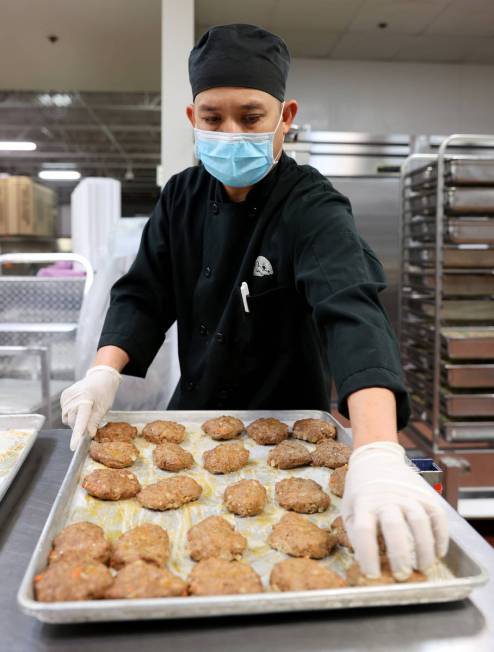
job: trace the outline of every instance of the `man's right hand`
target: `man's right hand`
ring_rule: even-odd
[[[121,380],[121,375],[115,368],[105,365],[98,365],[89,369],[84,378],[64,390],[61,396],[62,422],[72,428],[72,434],[70,442],[70,449],[74,451],[83,435],[87,432],[90,437],[94,436],[101,420],[112,406]]]

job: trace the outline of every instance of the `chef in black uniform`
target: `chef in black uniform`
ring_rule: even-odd
[[[393,574],[400,579],[408,577],[413,566],[425,571],[448,549],[447,522],[439,499],[407,464],[403,448],[398,444],[397,430],[405,426],[409,415],[408,398],[402,382],[397,343],[378,296],[386,284],[382,266],[366,242],[357,234],[349,200],[313,167],[299,165],[282,151],[283,140],[297,112],[297,101],[284,98],[290,57],[282,39],[256,26],[236,24],[209,28],[190,53],[189,70],[193,103],[185,109],[194,131],[196,157],[200,162],[169,179],[145,228],[137,257],[129,271],[114,285],[94,364],[85,377],[62,393],[63,421],[73,428],[72,448],[86,431],[91,437],[113,402],[122,374],[144,377],[170,326],[177,320],[181,377],[168,408],[181,410],[194,409],[302,409],[329,410],[331,379],[336,383],[339,411],[351,419],[354,449],[349,464],[342,507],[344,521],[362,569],[369,576],[378,576],[380,569],[376,532],[382,529]]]

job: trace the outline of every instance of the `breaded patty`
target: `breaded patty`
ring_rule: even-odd
[[[156,420],[145,425],[142,431],[142,436],[149,441],[155,444],[159,444],[168,441],[177,444],[182,443],[185,437],[185,428],[184,426],[173,421],[161,420]]]
[[[261,579],[251,566],[239,561],[227,561],[220,559],[211,558],[201,561],[195,565],[188,577],[189,593],[196,596],[261,593],[263,590]]]
[[[202,487],[193,479],[184,475],[180,475],[169,478],[166,478],[155,483],[146,486],[137,494],[137,499],[142,506],[148,509],[162,511],[172,509],[176,509],[189,502],[197,500],[200,496],[202,492]]]
[[[78,562],[60,561],[51,565],[41,573],[34,578],[34,591],[37,600],[43,602],[76,601],[98,599],[102,599],[113,582],[113,578],[108,568],[103,564],[95,562]]]
[[[273,591],[297,591],[327,589],[341,588],[347,586],[345,580],[336,573],[319,562],[310,559],[298,558],[294,558],[281,561],[274,565],[270,575],[270,586]]]
[[[125,422],[108,422],[105,426],[98,428],[94,438],[95,441],[100,442],[116,441],[123,442],[128,442],[132,443],[134,438],[137,436],[137,428]]]
[[[345,480],[348,469],[348,463],[333,470],[330,477],[329,484],[330,491],[334,494],[339,497],[343,497],[344,490]]]
[[[218,440],[227,440],[232,439],[241,434],[244,429],[244,424],[240,419],[230,416],[222,416],[217,418],[211,419],[202,424],[202,430],[213,439]]]
[[[187,534],[188,546],[188,550],[191,557],[194,561],[198,561],[214,557],[219,559],[230,560],[241,558],[243,552],[247,545],[247,540],[239,533],[234,528],[230,523],[220,516],[210,516],[190,528]]]
[[[141,488],[140,484],[136,476],[130,471],[126,469],[106,469],[97,469],[88,474],[83,480],[82,487],[91,495],[102,500],[110,500],[114,501],[131,498],[137,495]]]
[[[389,584],[400,583],[392,574],[389,562],[386,557],[381,557],[381,574],[379,578],[371,579],[364,575],[356,561],[347,569],[347,581],[350,586],[372,586],[384,584]],[[406,583],[427,581],[427,577],[419,571],[413,570],[410,577],[405,581]]]
[[[330,498],[322,489],[318,483],[310,479],[300,478],[286,478],[276,483],[275,488],[275,494],[278,504],[285,509],[301,513],[308,513],[308,514],[325,511],[330,506]]]
[[[335,518],[331,524],[331,533],[335,536],[337,544],[350,550],[353,550],[353,547],[348,536],[348,534],[344,525],[342,517],[338,516],[339,517]]]
[[[287,439],[288,435],[288,426],[277,419],[273,418],[259,418],[251,423],[246,429],[249,436],[257,443],[263,445],[271,445],[278,444],[282,441]]]
[[[171,442],[163,442],[155,447],[153,454],[153,460],[157,467],[163,470],[168,471],[175,472],[190,468],[194,465],[194,459],[191,453],[179,445]]]
[[[167,532],[157,524],[145,523],[129,530],[119,537],[114,546],[111,561],[111,566],[118,569],[127,564],[140,560],[160,566],[163,566],[169,557],[169,540]]]
[[[271,466],[280,469],[290,469],[311,464],[312,458],[311,453],[301,442],[286,440],[275,446],[268,454],[267,463]]]
[[[135,599],[186,596],[188,584],[165,568],[159,568],[155,565],[141,560],[137,560],[123,567],[117,574],[112,585],[107,591],[105,597],[109,599]]]
[[[318,443],[321,441],[328,439],[335,439],[336,435],[336,427],[332,424],[320,419],[306,418],[295,422],[293,428],[293,436],[298,439],[313,443]]]
[[[106,564],[110,558],[111,550],[111,545],[106,539],[102,528],[90,522],[77,522],[66,527],[54,538],[49,556],[49,563],[53,563],[61,561],[96,562]]]
[[[92,459],[110,468],[115,468],[119,469],[131,466],[137,459],[139,455],[138,450],[134,444],[130,442],[116,441],[106,441],[104,442],[92,441],[89,448],[89,454]]]
[[[281,520],[274,526],[271,533],[268,538],[268,542],[271,547],[284,553],[296,557],[308,557],[318,559],[324,558],[330,553],[336,542],[335,537],[327,531],[320,528],[314,524],[307,518],[298,514],[290,512],[283,516]]]
[[[224,474],[237,471],[246,465],[249,459],[249,452],[240,442],[234,443],[221,444],[210,450],[204,452],[203,457],[203,465],[206,470],[214,474]]]
[[[256,515],[262,512],[267,500],[266,488],[257,480],[253,479],[243,479],[227,487],[224,492],[224,501],[225,505],[230,512],[243,517]]]
[[[330,440],[324,440],[317,444],[315,449],[312,454],[312,464],[315,466],[322,466],[333,469],[340,467],[348,463],[351,452],[351,448],[344,444]]]

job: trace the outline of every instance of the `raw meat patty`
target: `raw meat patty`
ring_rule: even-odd
[[[142,436],[149,441],[155,444],[159,444],[168,441],[177,444],[182,443],[185,437],[185,428],[184,426],[173,421],[157,420],[146,424],[142,432]]]
[[[319,562],[310,559],[298,558],[294,558],[284,560],[275,564],[271,572],[270,579],[270,585],[272,590],[277,591],[291,591],[312,590],[341,588],[347,586],[346,581],[336,573]]]
[[[393,576],[390,568],[389,561],[385,558],[381,557],[381,577],[374,579],[370,579],[362,573],[358,564],[356,561],[347,569],[347,578],[349,586],[372,586],[384,584],[402,583],[397,580]],[[405,582],[405,583],[426,581],[427,577],[419,571],[413,570],[411,575]]]
[[[244,428],[243,422],[238,418],[230,416],[223,416],[206,421],[202,426],[202,430],[213,439],[218,440],[226,440],[235,438],[243,432]]]
[[[166,441],[156,446],[153,452],[153,460],[157,467],[163,470],[175,472],[190,468],[194,463],[194,459],[190,452],[179,445],[174,443]]]
[[[94,497],[103,500],[110,500],[114,501],[131,498],[137,495],[141,488],[138,479],[131,471],[124,469],[106,469],[97,469],[88,474],[84,479],[82,485],[87,492]]]
[[[336,517],[331,525],[331,530],[332,534],[336,537],[336,543],[341,546],[348,548],[349,550],[353,550],[353,548],[349,538],[341,516]]]
[[[257,443],[263,445],[269,445],[278,444],[282,441],[288,439],[288,426],[277,419],[273,418],[259,418],[251,423],[246,429],[249,436]]]
[[[132,443],[133,439],[137,436],[137,428],[125,422],[108,422],[105,426],[98,428],[94,438],[95,441],[100,442],[116,441]]]
[[[332,471],[331,476],[329,482],[329,487],[331,492],[337,496],[341,498],[343,496],[346,474],[348,469],[348,465],[346,464],[339,467]]]
[[[155,565],[141,560],[137,560],[123,567],[117,574],[112,585],[106,592],[106,599],[135,599],[185,596],[187,592],[187,583],[164,568],[159,568]]]
[[[299,442],[295,441],[286,440],[274,447],[268,454],[267,462],[270,466],[281,469],[290,469],[311,464],[312,456],[309,450],[304,445]]]
[[[248,564],[238,561],[228,561],[212,558],[200,562],[195,565],[188,577],[189,589],[189,594],[198,596],[259,593],[263,591],[262,583],[260,577]]]
[[[111,544],[106,540],[102,528],[90,522],[77,522],[66,527],[53,539],[52,549],[49,554],[49,563],[53,563],[61,561],[92,562],[97,562],[106,564],[111,554]]]
[[[152,484],[146,486],[138,493],[137,498],[141,505],[149,509],[163,511],[171,509],[176,509],[189,502],[197,500],[200,496],[202,492],[202,488],[196,481],[189,477],[180,475],[164,479]]]
[[[293,435],[295,438],[304,440],[313,443],[318,443],[326,439],[335,439],[336,435],[336,428],[334,425],[319,419],[307,418],[295,422],[293,428]]]
[[[324,558],[330,553],[336,542],[334,536],[327,531],[320,528],[314,524],[307,518],[294,513],[288,513],[274,526],[271,533],[268,538],[268,542],[272,548],[289,555],[296,557],[308,557],[318,559]]]
[[[105,565],[95,562],[76,562],[60,561],[51,565],[44,571],[34,578],[34,590],[37,601],[45,602],[74,601],[96,599],[101,599],[112,584],[113,580],[111,573]]]
[[[275,494],[279,505],[285,509],[308,514],[325,511],[330,506],[330,498],[322,489],[318,483],[310,479],[298,478],[287,478],[276,483],[275,488]]]
[[[126,532],[119,538],[114,546],[111,562],[111,566],[118,569],[127,564],[140,560],[160,566],[163,566],[169,557],[169,540],[167,532],[157,524],[146,523],[135,527]]]
[[[210,516],[190,528],[187,535],[189,554],[194,561],[198,561],[212,557],[229,561],[240,558],[247,545],[247,540],[239,533],[234,528],[230,523],[220,516]]]
[[[225,505],[229,511],[239,516],[253,516],[262,512],[266,503],[267,495],[265,488],[258,480],[253,480],[243,479],[227,487],[224,493],[224,501]]]
[[[344,465],[348,463],[351,452],[351,448],[341,443],[330,440],[324,440],[316,445],[316,449],[312,452],[312,464],[315,466],[324,466],[333,469]]]
[[[235,443],[221,444],[210,450],[204,452],[203,457],[203,465],[206,470],[214,474],[223,474],[237,471],[246,465],[249,459],[249,451],[240,443]]]
[[[120,441],[106,441],[104,442],[92,441],[89,448],[89,454],[92,459],[110,468],[115,468],[119,469],[131,466],[137,459],[139,454],[138,450],[133,443]]]

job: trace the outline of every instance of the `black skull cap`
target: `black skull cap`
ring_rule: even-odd
[[[281,101],[285,100],[285,90],[290,61],[290,54],[284,41],[274,34],[257,26],[246,24],[230,24],[212,27],[203,34],[191,52],[189,58],[189,76],[194,100],[197,94],[210,88],[225,87],[234,87],[251,88],[264,91]]]

